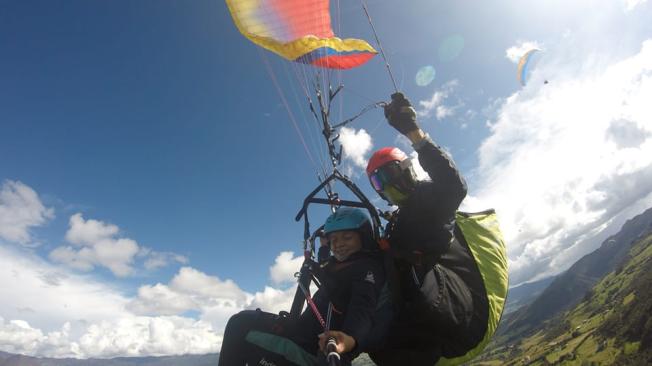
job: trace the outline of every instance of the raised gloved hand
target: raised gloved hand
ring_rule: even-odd
[[[391,95],[392,101],[384,107],[385,116],[391,126],[392,126],[402,134],[406,135],[410,132],[417,130],[419,127],[416,121],[416,112],[409,101],[402,93],[398,92]]]

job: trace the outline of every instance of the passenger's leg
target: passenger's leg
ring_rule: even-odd
[[[306,366],[317,365],[317,357],[291,340],[296,332],[293,326],[287,318],[275,314],[257,311],[243,311],[231,317],[226,327],[218,366],[225,366],[261,365],[278,366],[302,365]]]
[[[224,334],[222,346],[220,353],[219,362],[219,366],[238,366],[245,365],[248,349],[252,347],[247,343],[245,339],[248,333],[253,330],[266,331],[274,331],[275,326],[278,322],[278,315],[264,312],[257,310],[246,310],[232,316],[228,322]]]

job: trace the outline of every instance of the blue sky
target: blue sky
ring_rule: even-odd
[[[238,33],[223,1],[19,1],[0,3],[0,281],[0,318],[1,350],[43,356],[101,357],[218,352],[226,319],[237,310],[259,306],[275,312],[287,306],[300,247],[303,226],[293,220],[305,195],[316,185],[316,173],[326,156],[295,71],[305,70],[251,44]],[[509,247],[512,285],[557,273],[594,248],[628,218],[652,205],[652,114],[647,102],[652,98],[652,8],[647,0],[549,1],[543,4],[503,1],[413,1],[402,3],[378,0],[367,3],[399,85],[415,104],[423,128],[452,155],[470,184],[469,196],[462,207],[468,211],[497,208]],[[411,153],[410,146],[385,124],[381,110],[371,110],[341,134],[346,156],[341,167],[371,197],[375,197],[362,171],[366,160],[376,148],[396,144]],[[394,89],[379,56],[362,67],[331,76],[346,85],[333,112],[335,120],[349,117],[370,103],[387,100]],[[358,2],[332,3],[337,35],[374,40]],[[517,58],[530,48],[541,48],[543,56],[523,89],[516,80]],[[423,66],[432,66],[437,72],[430,84],[418,86],[415,77]],[[315,223],[327,214],[313,208]],[[292,111],[298,132],[287,114]]]

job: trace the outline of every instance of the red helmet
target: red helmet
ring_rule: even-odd
[[[367,166],[366,171],[367,175],[369,176],[376,170],[382,166],[392,161],[396,161],[400,162],[408,158],[406,154],[398,148],[394,147],[385,147],[376,151],[370,159]]]
[[[385,147],[375,152],[369,161],[366,171],[370,182],[372,186],[380,196],[390,202],[391,204],[400,205],[405,202],[410,193],[414,188],[416,184],[416,177],[411,162],[406,154],[398,148],[392,147]]]

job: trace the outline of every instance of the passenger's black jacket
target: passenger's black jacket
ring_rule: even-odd
[[[344,261],[339,262],[332,257],[322,263],[322,272],[320,276],[323,285],[315,294],[313,299],[322,316],[327,319],[329,302],[333,304],[330,327],[331,330],[340,330],[356,339],[356,349],[346,356],[350,359],[354,358],[369,341],[372,329],[375,325],[375,312],[382,289],[385,283],[385,272],[382,257],[379,252],[361,251],[353,254]],[[298,330],[301,333],[298,338],[306,350],[316,352],[317,340],[317,335],[324,332],[309,306],[300,317]]]
[[[393,331],[389,340],[394,344],[404,342],[403,347],[417,349],[429,349],[442,346],[441,354],[448,356],[461,354],[480,341],[486,329],[487,300],[481,276],[468,246],[454,239],[456,211],[466,195],[467,186],[451,159],[441,149],[428,140],[423,142],[417,151],[420,164],[430,177],[430,181],[419,182],[407,200],[394,215],[386,230],[395,264],[394,283],[393,290],[400,293],[400,301]]]

